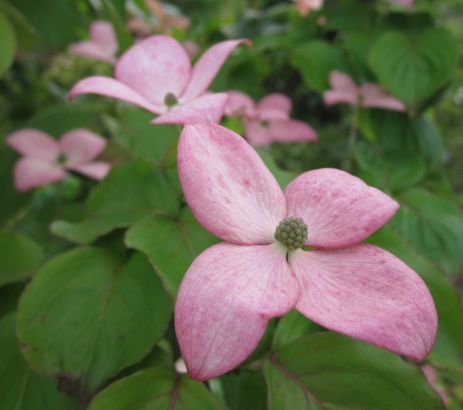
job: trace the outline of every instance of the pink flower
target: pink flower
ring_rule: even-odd
[[[179,289],[175,310],[175,328],[181,351],[191,377],[202,380],[218,376],[236,367],[248,357],[261,339],[269,319],[283,315],[294,308],[315,322],[332,330],[346,334],[419,361],[427,355],[432,348],[436,333],[437,317],[432,297],[422,280],[413,270],[387,251],[361,242],[385,223],[398,210],[399,204],[385,194],[346,172],[334,169],[320,169],[304,173],[289,184],[283,193],[273,176],[253,149],[238,135],[217,124],[186,125],[179,140],[178,155],[179,176],[185,197],[197,219],[205,228],[225,241],[209,248],[196,258],[187,272]],[[299,249],[304,245],[314,249],[310,251]]]
[[[413,7],[414,3],[414,0],[388,0],[390,4],[402,6],[406,8],[410,8]]]
[[[116,60],[116,54],[118,47],[117,39],[112,25],[110,22],[102,21],[95,21],[90,28],[90,41],[84,41],[72,44],[69,51],[74,54],[114,64]]]
[[[161,114],[153,123],[158,124],[170,123],[175,124],[182,124],[206,122],[218,122],[221,118],[227,97],[227,93],[207,93],[208,88],[226,59],[236,46],[242,43],[250,44],[248,40],[230,40],[219,43],[208,49],[192,68],[189,57],[183,46],[174,39],[163,35],[150,37],[137,43],[128,50],[118,61],[115,68],[115,79],[101,76],[95,76],[83,79],[76,84],[69,93],[70,99],[77,95],[90,93],[103,95],[127,101],[154,113]]]
[[[110,168],[110,164],[100,161],[93,161],[104,149],[106,145],[106,140],[90,131],[85,129],[75,129],[65,133],[58,141],[40,130],[32,129],[22,129],[9,135],[5,142],[23,156],[16,164],[14,171],[14,182],[18,191],[24,191],[58,181],[66,177],[68,171],[75,171],[97,180],[104,179]]]
[[[353,81],[347,74],[333,70],[330,75],[330,82],[332,89],[323,93],[323,98],[326,105],[332,105],[342,103],[352,105],[358,105],[369,108],[379,108],[398,111],[405,111],[406,107],[401,101],[387,94],[386,91],[376,84],[368,83],[358,86]]]
[[[252,145],[257,146],[262,146],[267,145],[273,142],[281,142],[316,141],[318,138],[315,131],[308,125],[301,121],[291,119],[289,115],[292,107],[292,102],[287,96],[277,93],[270,94],[261,99],[256,105],[250,97],[243,93],[238,91],[231,91],[225,108],[225,114],[229,116],[237,116],[242,117],[245,129],[245,136]]]
[[[323,7],[324,1],[325,0],[295,0],[296,6],[298,10],[300,15],[304,16],[308,15],[311,11],[315,10],[319,10]]]

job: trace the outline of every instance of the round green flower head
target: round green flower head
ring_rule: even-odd
[[[282,243],[289,251],[297,249],[302,247],[306,241],[308,237],[308,229],[302,218],[296,217],[288,217],[281,221],[277,227],[274,235],[275,239]]]

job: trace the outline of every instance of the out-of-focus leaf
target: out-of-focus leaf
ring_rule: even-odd
[[[414,108],[435,92],[448,81],[456,66],[458,59],[458,49],[455,38],[447,30],[440,28],[431,28],[421,32],[407,35],[398,31],[390,31],[383,34],[375,43],[370,51],[369,60],[372,69],[378,77],[380,81],[389,91],[402,100],[409,106]]]
[[[439,320],[437,337],[431,357],[432,361],[440,365],[463,368],[463,307],[461,298],[454,287],[450,283],[442,271],[439,270],[432,259],[426,258],[420,255],[410,246],[410,242],[406,241],[402,232],[389,228],[382,229],[370,238],[369,242],[373,243],[386,249],[401,259],[416,271],[423,279],[430,290],[436,305]]]
[[[371,10],[363,4],[350,1],[348,1],[341,3],[333,3],[327,2],[324,7],[323,11],[326,18],[326,28],[332,30],[338,30],[343,31],[363,29],[371,29],[371,27],[374,22],[375,17]]]
[[[70,398],[57,390],[55,383],[51,380],[37,375],[33,370],[29,368],[19,349],[15,331],[16,314],[14,311],[0,316],[0,376],[2,380],[0,386],[1,408],[6,410],[10,409],[27,410],[76,410],[81,407]]]
[[[102,1],[106,14],[113,25],[116,35],[119,47],[117,52],[120,54],[127,50],[132,44],[133,40],[131,36],[128,32],[125,25],[125,16],[121,13],[125,13],[124,3],[120,1],[116,3],[112,1],[106,0]]]
[[[272,173],[282,188],[283,188],[297,176],[294,173],[281,169],[277,164],[273,158],[269,153],[262,149],[257,149],[258,153],[266,165]]]
[[[355,153],[357,162],[362,171],[361,176],[367,183],[393,191],[398,191],[412,186],[418,182],[425,176],[426,168],[424,157],[417,155],[412,157],[410,153],[399,151],[391,151],[383,153],[378,152],[375,148],[365,144],[358,144]]]
[[[36,37],[36,33],[34,29],[19,11],[14,7],[4,0],[3,2],[0,2],[0,9],[10,20],[15,29],[15,33],[18,44],[18,49],[22,49],[29,48],[35,43]]]
[[[40,43],[41,48],[48,49],[48,48],[57,49],[62,48],[78,38],[79,29],[84,26],[84,18],[79,12],[75,1],[49,0],[42,0],[38,1],[32,0],[8,0],[26,19],[33,27],[37,33]]]
[[[372,409],[431,410],[444,409],[444,406],[436,392],[432,389],[419,369],[406,363],[398,356],[375,347],[338,334],[326,332],[300,338],[270,356],[263,366],[269,394],[269,409],[322,409],[332,406],[344,409]]]
[[[161,367],[152,367],[141,371],[113,383],[97,395],[90,404],[88,410],[125,410],[129,409],[172,410],[219,410],[223,408],[209,390],[201,383],[192,380],[185,376],[177,376],[172,369]]]
[[[167,153],[176,143],[179,137],[180,131],[176,126],[170,125],[159,125],[153,126],[150,122],[154,115],[138,109],[124,109],[118,117],[119,128],[115,134],[116,139],[136,158],[142,159],[150,163],[157,165],[162,165]]]
[[[15,33],[13,29],[12,25],[10,21],[5,14],[0,12],[0,37],[1,41],[0,52],[0,76],[2,76],[8,69],[12,63],[16,52],[17,44]]]
[[[43,254],[41,247],[29,237],[4,230],[0,230],[0,286],[10,283],[20,281],[32,275],[39,265],[41,261]]]
[[[195,257],[213,243],[217,242],[216,238],[203,229],[195,219],[188,208],[184,208],[177,220],[163,216],[151,216],[136,223],[126,233],[125,242],[128,247],[133,248],[145,253],[170,294],[175,297],[182,278]]]
[[[178,212],[179,200],[179,189],[175,171],[165,171],[158,169],[153,169],[152,166],[142,161],[133,161],[113,169],[105,180],[95,187],[90,194],[86,202],[85,212],[83,222],[54,221],[51,227],[52,232],[73,242],[84,244],[91,242],[100,236],[108,233],[116,228],[126,227],[149,215],[169,215],[174,216]]]
[[[394,221],[405,239],[420,253],[444,268],[449,273],[459,272],[463,267],[463,211],[452,201],[435,195],[425,189],[415,188],[407,191],[400,195],[399,200],[401,207]]]
[[[277,350],[282,348],[302,336],[316,331],[320,328],[316,324],[308,319],[296,310],[293,310],[278,321],[273,337],[272,347]]]
[[[322,91],[329,88],[329,75],[331,71],[343,68],[344,63],[341,51],[337,48],[327,42],[320,40],[313,40],[291,50],[291,63],[301,74],[307,86],[317,91]]]
[[[220,378],[227,406],[231,410],[266,410],[267,394],[265,381],[261,372],[244,371],[238,374],[230,373]]]
[[[77,103],[64,103],[52,106],[52,107],[37,111],[24,125],[26,128],[37,128],[57,138],[69,130],[76,128],[85,128],[94,119],[97,114],[98,109],[96,105]]]
[[[31,366],[42,374],[56,378],[62,391],[84,402],[109,378],[115,375],[125,367],[135,363],[146,355],[165,332],[171,317],[171,302],[144,255],[136,254],[126,262],[117,254],[101,248],[81,248],[61,254],[48,262],[36,275],[22,296],[20,302],[18,316],[18,335],[24,355]]]

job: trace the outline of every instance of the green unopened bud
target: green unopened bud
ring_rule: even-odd
[[[171,107],[177,105],[178,101],[176,97],[173,93],[168,93],[165,95],[164,102],[168,107]]]
[[[302,218],[294,217],[288,217],[281,221],[278,226],[276,230],[274,235],[275,239],[282,243],[289,251],[294,250],[302,247],[306,241],[308,237],[308,229]]]

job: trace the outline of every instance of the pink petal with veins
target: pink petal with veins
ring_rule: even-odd
[[[156,105],[164,105],[166,95],[170,93],[174,95],[178,100],[182,95],[190,79],[191,67],[190,60],[184,48],[174,39],[168,36],[160,35],[156,35],[148,38],[137,43],[124,53],[116,64],[115,77],[141,95],[147,100]]]
[[[387,195],[375,188],[367,185],[360,179],[346,172],[335,169],[325,168],[307,172],[294,179],[285,190],[288,209],[288,216],[295,216],[303,218],[308,228],[308,238],[307,245],[319,248],[338,248],[357,244],[369,236],[387,222],[399,208],[399,204]]]
[[[200,223],[213,234],[227,241],[238,244],[267,244],[272,242],[276,227],[286,214],[286,208],[284,196],[277,182],[258,155],[246,141],[235,133],[221,126],[213,124],[186,125],[181,135],[178,148],[178,167],[180,180],[186,200]]]
[[[239,246],[223,243],[211,247],[196,258],[185,275],[179,290],[175,308],[175,328],[182,355],[185,361],[190,377],[199,380],[204,380],[221,375],[242,363],[255,349],[265,330],[268,320],[274,317],[283,315],[293,308],[299,295],[298,284],[285,259],[285,252],[276,245],[258,246]]]
[[[188,85],[180,100],[186,102],[198,97],[205,93],[220,69],[232,51],[240,44],[246,44],[251,47],[251,42],[248,40],[241,39],[237,40],[230,40],[218,43],[206,50],[196,63],[192,71]]]
[[[331,330],[345,334],[419,361],[423,360],[431,350],[435,339],[437,328],[437,316],[433,300],[426,286],[419,276],[409,267],[387,251],[371,245],[359,245],[351,248],[329,251],[315,251],[307,252],[300,250],[289,255],[289,262],[299,281],[301,289],[301,295],[296,307],[300,312],[315,322]]]
[[[75,84],[69,93],[69,98],[72,99],[76,96],[84,94],[96,94],[110,97],[126,101],[139,106],[147,110],[157,114],[165,112],[166,108],[162,105],[158,105],[151,102],[146,99],[131,88],[123,83],[110,77],[98,76],[92,76],[84,79]]]

